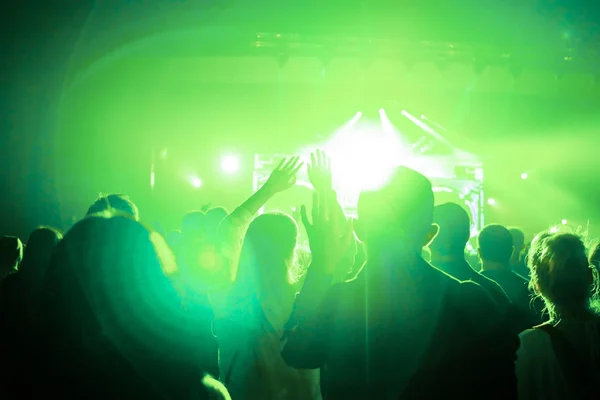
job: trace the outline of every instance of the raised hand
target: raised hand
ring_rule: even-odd
[[[315,190],[322,193],[332,190],[332,178],[330,160],[326,153],[320,149],[315,152],[311,153],[311,160],[307,170],[309,179]]]
[[[324,268],[324,272],[328,274],[335,274],[338,267],[348,252],[349,248],[353,243],[353,227],[352,220],[346,220],[344,214],[337,211],[341,208],[338,203],[334,192],[328,193],[315,193],[313,198],[312,223],[309,221],[305,205],[301,209],[301,218],[307,232],[313,260]]]
[[[296,176],[303,164],[297,156],[288,158],[284,158],[271,174],[263,187],[267,191],[272,194],[279,193],[292,187],[296,181]]]

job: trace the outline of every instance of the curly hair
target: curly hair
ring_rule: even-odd
[[[598,274],[595,268],[591,267],[588,261],[586,245],[583,239],[578,235],[567,233],[552,234],[545,232],[536,237],[533,242],[528,257],[528,261],[531,272],[530,286],[537,294],[543,298],[550,316],[555,319],[574,311],[589,308],[592,301],[597,295]]]

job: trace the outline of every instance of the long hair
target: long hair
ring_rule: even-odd
[[[193,378],[199,382],[202,370],[196,366],[194,346],[200,339],[192,335],[196,330],[194,323],[181,308],[181,301],[169,277],[176,269],[173,256],[162,238],[128,216],[120,215],[116,216],[109,213],[86,218],[75,225],[65,236],[53,258],[46,281],[45,296],[46,334],[54,353],[59,353],[68,374],[75,375],[77,380],[86,379],[76,367],[82,363],[92,365],[105,379],[122,379],[123,384],[137,376],[142,376],[160,391],[171,390],[180,384],[182,391]],[[124,363],[132,365],[136,373],[127,372],[124,377],[116,378],[120,371],[107,367],[119,359],[128,360]]]
[[[598,272],[589,263],[585,244],[581,237],[573,234],[565,233],[561,234],[545,234],[535,240],[528,256],[528,260],[531,271],[530,287],[543,298],[550,316],[555,320],[590,308],[591,303],[597,293]]]
[[[241,251],[237,274],[230,298],[230,306],[235,307],[251,299],[260,299],[279,292],[290,285],[290,267],[293,262],[297,242],[298,230],[296,222],[285,213],[267,213],[259,216],[253,220],[248,228]]]

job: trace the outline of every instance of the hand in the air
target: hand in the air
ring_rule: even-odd
[[[278,193],[286,190],[292,187],[296,181],[296,176],[303,164],[298,156],[294,156],[286,159],[284,158],[271,174],[268,179],[263,188],[272,194]]]
[[[324,272],[332,275],[336,273],[336,268],[340,265],[340,261],[344,258],[353,242],[353,225],[351,219],[346,220],[344,214],[338,211],[341,209],[333,191],[328,193],[315,193],[313,198],[312,223],[309,221],[305,205],[301,209],[301,214],[302,220],[307,232],[313,260],[324,268]]]
[[[307,168],[308,178],[316,191],[322,193],[332,190],[332,178],[330,160],[326,153],[322,150],[318,150],[311,154],[311,161]]]

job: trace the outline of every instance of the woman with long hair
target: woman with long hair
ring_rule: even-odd
[[[596,294],[598,275],[596,269],[589,264],[585,242],[578,235],[563,233],[539,235],[527,258],[531,272],[530,287],[544,300],[551,321],[524,332],[520,335],[521,342],[516,367],[520,399],[586,399],[597,398],[600,379],[600,315],[591,307]]]
[[[191,310],[184,308],[176,286],[177,267],[173,256],[163,238],[127,215],[116,215],[108,213],[86,217],[74,226],[60,243],[50,265],[44,289],[44,321],[42,334],[46,347],[46,374],[50,378],[44,389],[57,397],[106,398],[150,398],[188,399],[202,398],[202,377],[217,360],[216,342],[212,334]]]
[[[219,341],[221,378],[231,392],[233,398],[270,400],[275,399],[313,399],[320,398],[318,371],[300,371],[286,366],[280,354],[280,342],[285,324],[291,313],[296,291],[291,272],[294,258],[298,235],[297,223],[285,213],[265,213],[253,220],[247,231],[242,248],[236,278],[229,296],[227,317],[217,322],[216,333]]]

